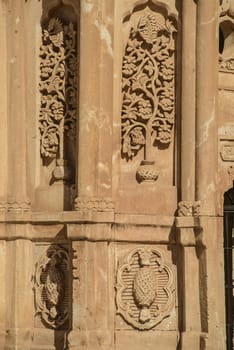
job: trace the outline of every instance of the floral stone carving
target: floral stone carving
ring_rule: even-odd
[[[75,210],[86,211],[90,210],[95,211],[99,211],[110,212],[114,210],[114,204],[112,198],[104,197],[77,197],[75,200]]]
[[[64,164],[64,153],[66,153],[64,147],[66,137],[75,141],[76,127],[77,103],[77,54],[76,31],[72,23],[65,25],[60,19],[52,18],[49,22],[47,28],[43,29],[42,36],[40,71],[40,81],[41,103],[39,122],[39,127],[41,138],[40,149],[42,157],[53,159],[57,159],[56,165],[59,169],[54,174],[55,180],[69,180],[70,176],[70,172]],[[65,171],[61,171],[61,166],[65,167]]]
[[[178,203],[178,215],[179,217],[186,216],[199,216],[200,214],[200,201],[182,201]]]
[[[147,330],[151,329],[161,322],[165,318],[169,316],[174,305],[173,299],[174,285],[174,280],[171,268],[164,262],[162,254],[159,250],[152,248],[146,248],[142,248],[134,249],[125,257],[123,262],[119,265],[117,273],[116,295],[117,313],[123,317],[127,323],[140,330]]]
[[[166,146],[173,140],[173,133],[175,101],[174,93],[175,65],[174,61],[175,43],[174,34],[176,30],[175,26],[170,18],[165,18],[163,14],[149,11],[140,17],[137,28],[131,28],[129,39],[127,43],[123,59],[122,74],[122,91],[123,95],[122,112],[122,156],[128,160],[136,155],[140,149],[144,148],[144,161],[153,162],[150,155],[152,146],[156,144]],[[150,164],[153,182],[158,178],[158,170],[152,171],[152,164]],[[138,174],[140,182],[146,180]],[[143,167],[147,166],[144,162]]]
[[[66,249],[57,245],[56,245],[49,248],[46,253],[41,256],[36,264],[35,281],[34,287],[35,293],[35,297],[36,315],[39,315],[46,325],[54,328],[58,328],[64,324],[68,319],[68,310],[69,288],[68,280],[69,262],[69,257]]]
[[[234,58],[230,57],[232,58],[223,58],[221,54],[219,57],[219,71],[222,72],[234,73]]]

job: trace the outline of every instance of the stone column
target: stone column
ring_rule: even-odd
[[[108,350],[112,349],[112,340],[113,329],[111,329],[109,305],[109,292],[108,249],[108,242],[102,242],[73,241],[72,247],[74,252],[73,267],[73,299],[72,322],[72,329],[68,336],[69,350],[85,349],[90,350],[95,350],[99,348],[103,350]],[[95,227],[88,227],[87,230],[94,231]]]
[[[216,213],[216,183],[217,161],[217,130],[216,126],[217,114],[218,71],[218,0],[198,0],[197,5],[197,39],[196,76],[197,80],[196,93],[196,179],[196,199],[201,201],[201,211],[202,215],[211,215]]]
[[[29,210],[29,202],[27,196],[27,190],[26,167],[27,162],[26,151],[26,133],[27,127],[26,123],[25,98],[25,71],[24,48],[25,43],[24,30],[24,2],[11,0],[9,3],[9,10],[7,16],[7,34],[8,64],[8,82],[9,86],[8,91],[8,99],[9,103],[8,114],[9,159],[10,159],[8,170],[8,210]]]
[[[1,1],[0,4],[0,19],[1,17],[0,26],[0,50],[1,54],[0,59],[0,86],[5,88],[1,90],[0,99],[0,121],[1,125],[0,132],[0,150],[1,148],[0,157],[1,170],[0,175],[0,210],[6,209],[7,205],[7,169],[8,159],[7,136],[7,55],[6,26],[6,16],[7,10],[5,2]]]
[[[203,266],[203,278],[201,281],[200,293],[201,297],[201,304],[206,304],[207,322],[206,320],[207,325],[205,325],[207,329],[207,339],[204,338],[206,347],[203,349],[226,349],[226,331],[225,308],[225,289],[224,266],[223,232],[223,217],[200,217],[200,224],[202,228],[202,232],[201,237],[202,243],[205,248],[201,256],[201,262]],[[204,295],[204,288],[206,288],[206,295]]]
[[[7,268],[6,263],[6,241],[2,240],[0,242],[0,279],[2,282],[2,288],[0,288],[0,301],[1,299],[0,308],[0,349],[4,349],[6,333],[6,318],[8,311],[9,308],[6,299],[6,295],[7,289],[5,285],[7,278],[9,275],[7,270],[5,269]]]
[[[33,301],[34,301],[33,295],[32,282],[33,269],[32,260],[32,242],[23,238],[8,242],[6,254],[7,277],[5,280],[7,290],[6,301],[6,305],[8,306],[6,314],[6,341],[4,349],[13,350],[17,349],[22,350],[30,350],[31,348],[34,313]],[[13,231],[19,235],[23,235],[23,231],[28,230],[25,226],[14,224],[10,224],[8,230]]]
[[[97,152],[98,136],[98,131],[99,96],[100,94],[99,77],[100,71],[99,67],[100,45],[99,32],[97,26],[95,26],[95,21],[98,16],[96,8],[87,9],[83,6],[81,6],[80,20],[80,46],[79,69],[80,73],[79,106],[78,144],[78,170],[77,175],[78,195],[79,197],[96,196],[96,163],[98,156]]]
[[[196,64],[196,49],[195,45],[196,41],[196,5],[193,1],[187,0],[183,0],[182,3],[182,77],[181,106],[181,201],[194,201],[195,197],[195,106]]]
[[[181,328],[181,349],[184,350],[189,349],[200,350],[201,323],[200,314],[200,301],[199,290],[200,286],[199,281],[199,261],[196,253],[195,222],[194,217],[181,217],[177,218],[178,242],[181,246],[180,255],[181,253],[181,258],[182,278],[180,278],[181,298],[182,305],[181,306],[181,317],[182,321],[180,326]]]
[[[101,1],[96,1],[94,6],[81,0],[80,27],[80,51],[79,66],[80,76],[78,133],[77,137],[78,147],[77,168],[78,168],[76,180],[77,188],[77,197],[75,201],[75,208],[78,210],[95,209],[108,210],[112,209],[111,199],[112,191],[111,185],[112,143],[112,86],[113,66],[112,37],[112,24],[109,19],[113,17],[112,13],[113,11],[112,1],[105,2]]]

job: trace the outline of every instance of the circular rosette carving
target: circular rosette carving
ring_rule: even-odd
[[[136,328],[142,330],[147,330],[151,329],[161,322],[165,318],[169,316],[174,305],[174,300],[173,296],[174,290],[174,280],[172,270],[169,265],[164,262],[162,254],[159,250],[153,248],[143,247],[131,251],[124,259],[122,263],[118,265],[116,290],[117,290],[116,296],[117,314],[121,315],[126,322]]]
[[[43,322],[48,326],[52,328],[58,328],[64,324],[68,319],[68,310],[69,288],[68,278],[69,264],[69,258],[67,250],[64,248],[56,245],[49,248],[39,259],[36,265],[35,280],[34,288],[35,292],[35,299],[36,315],[40,315]]]

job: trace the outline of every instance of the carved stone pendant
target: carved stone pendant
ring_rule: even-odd
[[[121,315],[125,321],[134,327],[141,330],[148,330],[153,328],[165,318],[169,316],[174,305],[173,297],[174,287],[174,281],[172,269],[164,262],[162,254],[159,250],[152,248],[142,247],[133,250],[127,255],[119,265],[117,273],[116,295],[117,313]]]

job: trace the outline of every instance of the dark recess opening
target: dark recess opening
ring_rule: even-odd
[[[233,343],[234,311],[233,282],[233,275],[234,277],[233,268],[233,260],[234,238],[234,183],[233,188],[224,193],[224,251],[225,285],[225,293],[226,315],[226,334],[227,350],[233,350]]]

